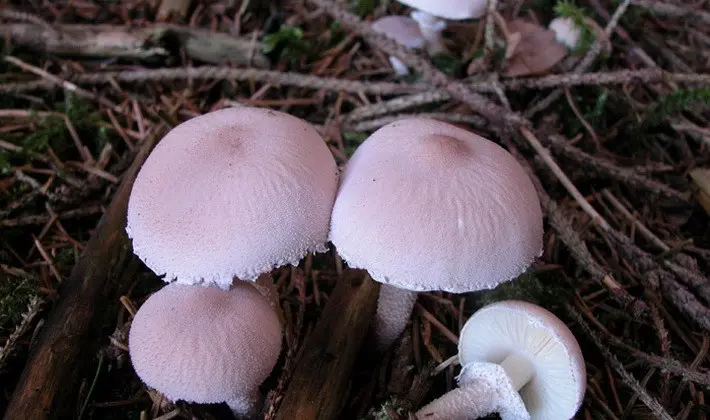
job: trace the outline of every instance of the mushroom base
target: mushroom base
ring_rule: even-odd
[[[411,16],[419,25],[421,33],[427,41],[427,50],[430,55],[442,54],[448,52],[448,50],[444,44],[442,35],[441,34],[447,26],[446,21],[442,19],[420,10],[411,11]]]
[[[471,420],[498,413],[503,420],[530,420],[531,417],[520,396],[513,387],[503,368],[499,365],[490,363],[471,363],[463,367],[458,379],[459,387],[447,393],[423,407],[415,413],[415,419],[420,420]]]
[[[225,402],[230,408],[237,419],[246,420],[256,419],[260,413],[263,405],[263,397],[258,389],[255,389],[250,395],[238,395]]]

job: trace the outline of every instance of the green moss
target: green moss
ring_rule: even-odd
[[[562,287],[564,284],[556,275],[535,275],[531,271],[523,274],[516,279],[502,284],[491,290],[477,292],[473,294],[474,300],[474,310],[493,303],[508,300],[521,300],[542,306],[548,308],[556,306],[559,302],[564,300],[569,291]]]
[[[303,55],[307,56],[309,52],[313,50],[313,47],[309,41],[304,38],[304,32],[300,27],[292,25],[281,25],[278,31],[268,34],[263,37],[263,53],[269,55],[276,55],[288,63],[293,64],[302,59]]]
[[[0,284],[0,328],[11,329],[22,320],[22,316],[26,309],[30,298],[38,293],[38,288],[36,284],[27,278],[14,277],[10,277]]]
[[[368,138],[368,134],[360,132],[351,131],[347,131],[343,133],[343,140],[344,144],[345,152],[348,157],[351,157],[352,155],[359,146],[363,142]]]
[[[587,13],[584,9],[567,0],[562,0],[557,2],[554,8],[555,14],[560,17],[571,18],[575,25],[581,28],[581,35],[580,40],[575,50],[576,53],[584,54],[590,49],[596,38],[592,29],[585,21]]]

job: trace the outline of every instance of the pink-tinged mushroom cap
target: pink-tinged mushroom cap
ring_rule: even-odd
[[[397,0],[398,2],[410,7],[426,13],[433,16],[445,19],[454,20],[463,20],[467,19],[478,18],[486,14],[487,6],[487,0]]]
[[[426,40],[423,36],[418,23],[410,17],[402,16],[385,16],[372,22],[372,28],[378,32],[386,35],[394,40],[398,43],[410,48],[417,49],[424,48],[426,44]]]
[[[310,124],[296,117],[268,109],[243,107],[224,109],[193,118],[175,127],[160,141],[139,172],[129,201],[127,231],[132,240],[135,253],[158,275],[166,274],[165,280],[188,284],[205,283],[227,288],[235,278],[250,281],[277,266],[297,263],[306,253],[325,251],[332,207],[337,189],[337,165],[325,142]]]
[[[540,203],[532,182],[513,156],[496,144],[475,134],[447,123],[425,118],[408,118],[391,123],[374,132],[356,151],[345,169],[332,214],[330,238],[340,254],[351,267],[366,269],[375,280],[411,291],[442,290],[457,293],[493,288],[520,275],[542,251],[543,227]]]
[[[582,403],[586,388],[586,370],[581,349],[573,334],[561,320],[542,307],[527,302],[511,300],[491,304],[474,313],[461,330],[459,342],[459,359],[462,366],[481,362],[498,364],[503,368],[513,387],[520,395],[533,420],[556,419],[572,419]]]
[[[166,286],[151,296],[140,308],[132,322],[129,334],[129,347],[132,364],[137,374],[145,384],[157,390],[170,399],[204,404],[225,402],[238,414],[249,415],[258,409],[260,396],[258,387],[270,374],[277,361],[281,348],[282,327],[269,301],[256,290],[251,283],[239,282],[232,290],[226,291],[216,288],[185,285],[173,283]]]

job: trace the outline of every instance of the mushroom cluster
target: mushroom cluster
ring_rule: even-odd
[[[222,109],[193,118],[175,127],[159,142],[142,167],[134,183],[128,206],[126,229],[135,253],[150,269],[170,283],[148,299],[137,312],[130,331],[129,350],[136,373],[147,384],[171,398],[200,403],[226,402],[237,415],[249,417],[259,410],[258,386],[271,372],[280,353],[282,329],[277,302],[264,279],[273,268],[296,263],[308,253],[325,251],[330,225],[330,217],[338,184],[337,165],[325,142],[309,123],[288,114],[261,108],[241,107]]]
[[[138,257],[168,284],[151,296],[136,313],[129,336],[129,349],[134,369],[143,382],[174,400],[202,403],[226,402],[238,416],[253,417],[261,408],[259,386],[273,370],[281,349],[282,325],[269,274],[275,267],[298,263],[305,255],[326,250],[329,240],[350,267],[366,269],[373,279],[382,283],[373,330],[378,350],[387,350],[407,325],[419,291],[467,292],[493,288],[522,274],[542,252],[543,227],[541,207],[534,186],[520,164],[502,147],[476,134],[450,124],[427,118],[403,118],[379,129],[360,145],[339,177],[337,163],[322,138],[309,123],[284,113],[260,108],[242,107],[219,110],[189,120],[172,129],[153,150],[138,174],[129,201],[126,229]],[[465,324],[459,350],[463,367],[458,389],[442,399],[476,401],[475,410],[459,406],[454,412],[435,401],[422,409],[428,418],[472,418],[471,413],[501,412],[507,418],[563,418],[578,403],[585,370],[572,336],[554,316],[530,304],[511,302],[481,309]],[[416,32],[410,22],[399,22],[400,30]],[[561,382],[566,391],[555,388]]]
[[[571,419],[580,408],[586,389],[586,370],[581,350],[573,334],[562,321],[553,314],[540,306],[521,301],[502,301],[487,306],[474,313],[461,330],[458,355],[462,369],[457,379],[460,386],[421,408],[414,416],[419,420],[463,420],[474,419],[497,413],[505,420],[518,420]]]

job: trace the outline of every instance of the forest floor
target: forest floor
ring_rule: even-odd
[[[72,271],[140,149],[181,122],[200,114],[230,106],[259,106],[287,112],[315,125],[341,166],[373,131],[402,116],[427,116],[464,127],[500,144],[522,162],[537,187],[545,217],[544,253],[525,275],[494,290],[464,294],[422,292],[404,337],[375,365],[357,366],[341,418],[402,419],[415,409],[455,387],[460,365],[431,370],[457,353],[456,339],[465,320],[484,304],[505,299],[521,299],[540,304],[566,322],[584,350],[588,384],[579,418],[704,419],[708,414],[710,327],[710,160],[710,2],[665,0],[491,1],[494,12],[478,20],[449,21],[443,34],[448,52],[435,55],[403,49],[374,35],[368,24],[384,15],[408,15],[410,9],[392,0],[310,1],[157,1],[0,0],[0,27],[3,38],[0,66],[0,347],[0,413],[5,411],[36,343],[46,331],[45,319],[62,300],[64,283],[74,281]],[[163,284],[143,267],[122,293],[95,313],[111,320],[99,338],[100,348],[85,358],[71,405],[78,419],[222,418],[224,407],[169,403],[139,381],[128,358],[126,337],[133,311]],[[305,338],[316,323],[338,278],[337,258],[332,252],[305,259],[299,267],[283,267],[273,271],[286,321],[286,351],[262,389],[266,395],[265,418],[274,418]],[[554,17],[567,16],[583,28],[579,45],[573,51],[561,46],[545,28]],[[388,60],[395,53],[412,69],[408,76],[396,76]]]

